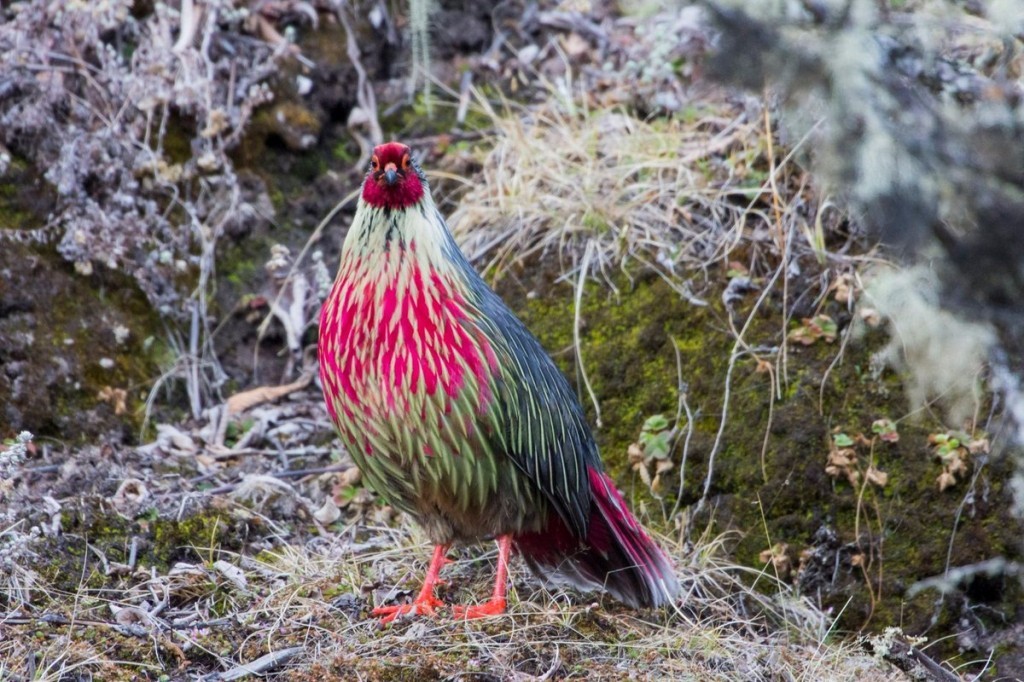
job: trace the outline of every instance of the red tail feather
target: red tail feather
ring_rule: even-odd
[[[591,507],[587,536],[582,542],[574,538],[559,517],[553,514],[547,528],[543,532],[521,534],[515,538],[517,548],[535,573],[543,579],[565,580],[579,587],[601,587],[622,601],[636,607],[658,607],[672,602],[680,589],[669,560],[643,530],[627,508],[622,497],[609,477],[600,471],[590,467]]]

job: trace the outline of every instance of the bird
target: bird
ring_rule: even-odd
[[[505,613],[509,562],[514,550],[534,573],[549,584],[601,589],[636,609],[672,605],[681,590],[671,562],[634,517],[602,465],[598,448],[577,396],[540,343],[475,270],[460,249],[432,197],[425,173],[406,144],[390,142],[375,146],[351,225],[343,241],[337,277],[320,313],[318,348],[319,377],[328,411],[341,440],[367,483],[388,503],[414,517],[435,547],[420,593],[408,604],[378,606],[371,613],[384,625],[409,616],[435,616],[445,605],[435,593],[452,544],[474,544],[494,538],[498,548],[495,583],[490,600],[476,605],[451,607],[455,618],[481,618]]]

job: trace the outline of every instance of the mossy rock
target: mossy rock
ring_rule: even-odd
[[[99,268],[89,277],[76,274],[70,264],[62,260],[51,246],[10,242],[0,247],[0,270],[7,272],[0,294],[0,405],[4,405],[2,419],[8,432],[26,429],[38,436],[54,436],[66,442],[84,442],[100,434],[120,433],[128,441],[137,437],[148,390],[167,358],[165,329],[133,281],[123,273]]]
[[[78,562],[77,574],[71,570],[72,578],[80,574],[86,544],[100,550],[109,562],[127,563],[133,539],[136,543],[136,558],[139,565],[152,566],[164,573],[178,561],[202,562],[220,550],[236,551],[242,548],[249,533],[249,520],[241,519],[214,505],[206,505],[179,519],[144,512],[131,519],[115,511],[104,498],[85,496],[63,511],[62,519],[63,535],[52,541],[59,544],[60,551],[53,553],[56,571],[52,576],[64,575],[65,562]],[[88,563],[97,568],[94,556]]]
[[[976,580],[943,602],[930,590],[908,599],[907,588],[921,580],[943,574],[948,566],[968,565],[994,557],[1021,560],[1021,524],[1010,512],[1010,462],[997,455],[972,457],[972,473],[941,493],[935,480],[943,470],[928,442],[928,434],[946,430],[934,416],[899,421],[899,442],[870,441],[872,423],[881,417],[897,420],[908,413],[899,375],[871,370],[871,355],[887,341],[884,332],[871,330],[840,352],[839,343],[788,344],[784,366],[773,353],[745,354],[734,363],[726,421],[716,453],[707,503],[698,518],[691,517],[701,495],[721,421],[727,369],[734,342],[719,285],[709,288],[706,307],[691,304],[654,273],[636,272],[613,279],[617,291],[592,281],[586,285],[579,314],[582,362],[600,407],[602,424],[595,431],[605,464],[637,509],[646,511],[648,524],[668,526],[667,512],[678,502],[697,532],[709,523],[715,532],[739,531],[729,547],[739,562],[764,569],[763,552],[775,546],[778,562],[766,567],[840,615],[840,629],[855,630],[900,626],[910,633],[947,634],[965,614],[989,628],[1014,618],[1024,592],[1014,579]],[[501,278],[498,288],[576,386],[592,425],[597,417],[577,369],[573,338],[573,286],[554,283],[560,269],[534,263]],[[629,466],[626,449],[637,440],[645,419],[656,414],[675,416],[680,380],[687,385],[687,402],[694,416],[683,485],[679,484],[682,444],[672,451],[676,467],[669,473],[663,501],[655,499]],[[855,487],[843,476],[834,478],[825,472],[834,431],[866,437],[856,448],[860,477]],[[744,338],[750,348],[778,348],[782,342],[781,310],[770,296],[765,310],[756,314]],[[844,306],[830,301],[822,309],[844,328],[852,321]],[[884,486],[862,483],[869,464],[889,477]],[[756,295],[737,305],[737,328],[748,317]],[[960,656],[952,640],[936,643],[943,655]]]

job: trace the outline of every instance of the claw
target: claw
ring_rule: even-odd
[[[506,612],[506,590],[508,563],[512,541],[510,535],[505,535],[498,538],[499,556],[494,591],[491,599],[483,604],[468,606],[453,606],[453,615],[458,619],[472,619],[490,617],[501,615]]]
[[[473,619],[497,616],[505,613],[507,607],[506,600],[502,598],[500,599],[492,599],[482,604],[470,606],[453,606],[453,614],[456,619]]]
[[[422,589],[412,603],[399,605],[376,607],[371,613],[375,616],[381,616],[380,625],[384,626],[392,623],[399,618],[422,615],[427,616],[436,616],[436,609],[444,607],[445,603],[434,596],[434,590],[437,584],[442,582],[438,577],[441,569],[448,561],[445,556],[448,546],[444,545],[437,545],[427,572]]]
[[[380,616],[380,626],[388,625],[401,618],[416,616],[436,616],[436,610],[445,606],[444,602],[429,595],[424,598],[418,598],[409,604],[377,607],[370,613],[375,616]]]

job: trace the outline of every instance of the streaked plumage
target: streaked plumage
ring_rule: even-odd
[[[468,618],[504,610],[504,569],[512,543],[538,575],[551,579],[555,573],[581,586],[603,587],[621,600],[636,606],[658,606],[672,601],[679,589],[668,560],[641,529],[602,469],[596,445],[574,392],[534,337],[478,275],[460,251],[433,202],[425,178],[404,145],[390,143],[376,148],[353,222],[345,241],[337,280],[320,316],[320,376],[328,408],[345,444],[370,485],[392,504],[416,517],[437,547],[423,591],[412,606],[378,609],[387,621],[405,612],[429,612],[440,604],[431,594],[447,548],[452,542],[475,542],[488,537],[499,538],[499,579],[491,603],[461,611]]]

